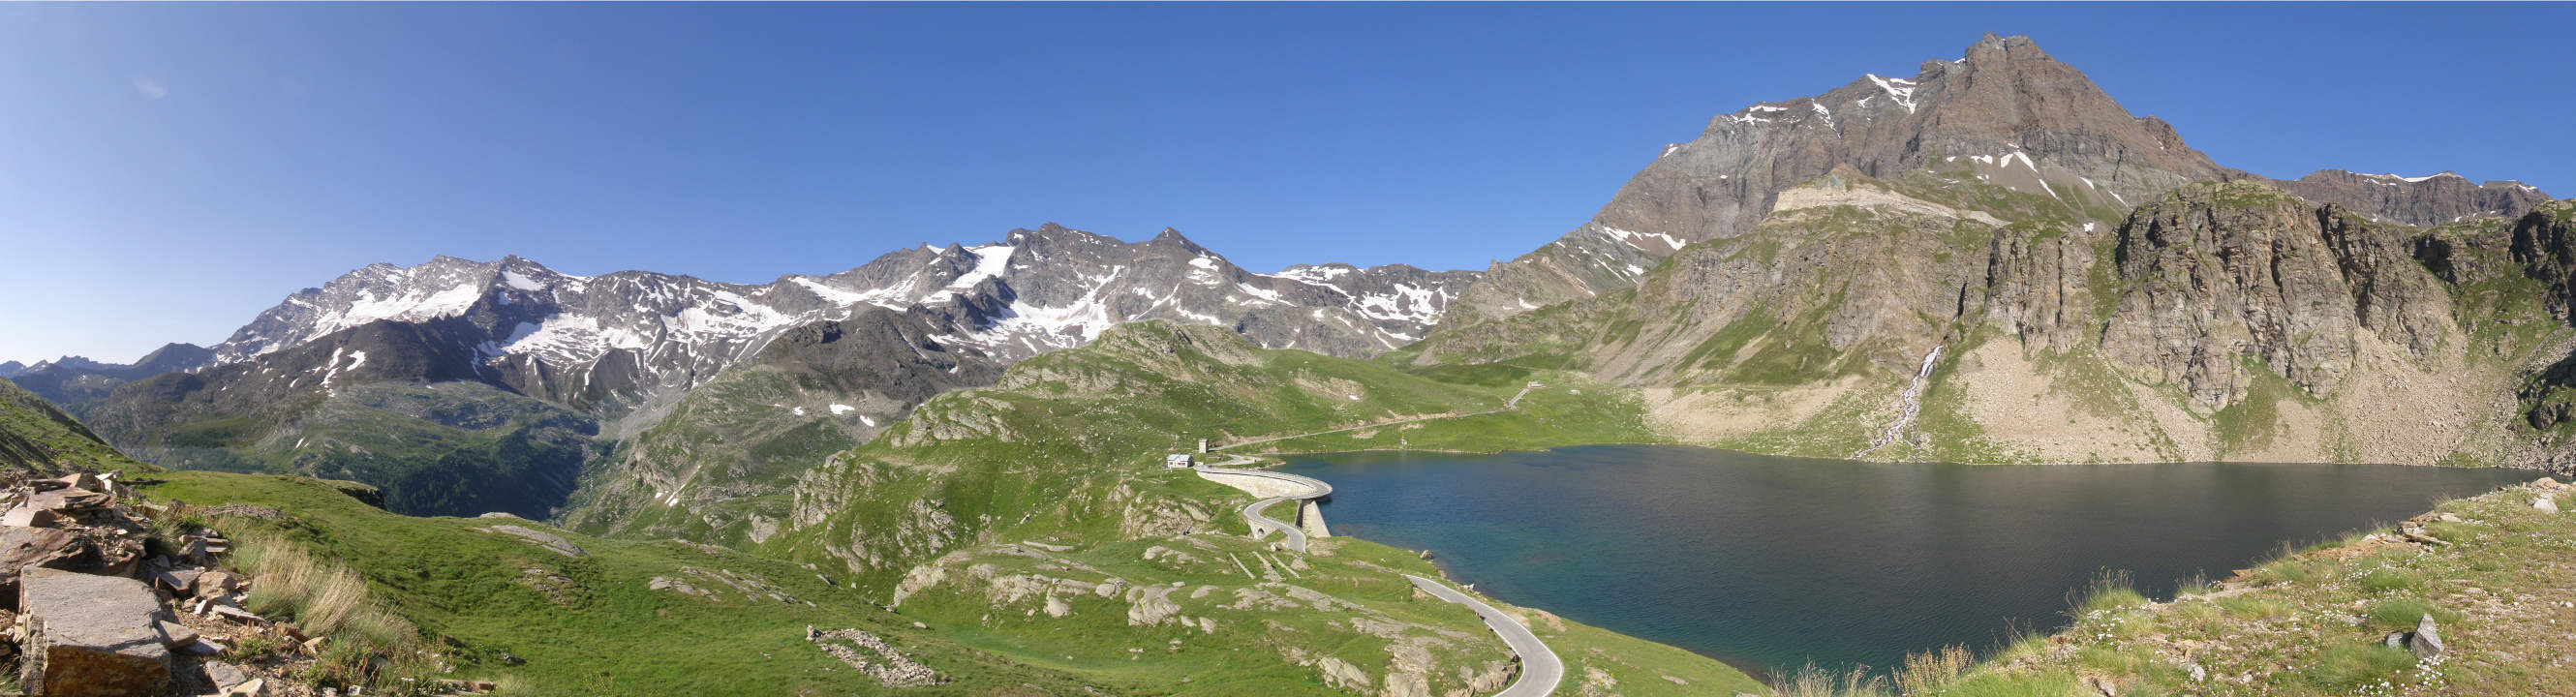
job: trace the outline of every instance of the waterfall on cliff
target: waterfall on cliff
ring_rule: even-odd
[[[1902,406],[1900,416],[1881,433],[1873,439],[1869,447],[1855,453],[1851,456],[1856,459],[1876,450],[1903,440],[1904,432],[1916,418],[1920,410],[1920,393],[1935,365],[1944,345],[1936,345],[1924,358],[1920,367],[1908,387],[1900,395]]]

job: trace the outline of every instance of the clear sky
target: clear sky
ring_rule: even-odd
[[[2134,113],[2162,116],[2221,164],[2288,178],[2319,168],[2523,180],[2558,195],[2576,194],[2573,5],[2301,5],[1460,4],[517,5],[0,5],[0,361],[78,354],[125,362],[166,341],[214,342],[287,294],[368,263],[519,254],[574,274],[637,268],[743,283],[846,269],[900,245],[986,241],[1048,221],[1135,240],[1169,226],[1257,271],[1322,261],[1469,269],[1519,255],[1577,226],[1667,143],[1693,139],[1711,116],[1757,101],[1816,94],[1870,73],[1912,75],[1923,60],[1957,58],[1981,33],[2025,34],[2092,77]]]

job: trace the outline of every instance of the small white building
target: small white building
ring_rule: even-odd
[[[1181,453],[1168,454],[1164,462],[1167,468],[1180,469],[1192,468],[1194,464],[1194,458],[1191,454]]]

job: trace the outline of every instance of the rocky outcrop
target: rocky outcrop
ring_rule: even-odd
[[[2327,168],[2294,180],[2273,180],[2272,184],[2310,201],[2341,205],[2375,222],[2386,222],[2427,227],[2481,217],[2519,217],[2552,198],[2542,191],[2517,181],[2491,181],[2480,184],[2448,171],[2429,176],[2405,177],[2389,174],[2363,174]]]
[[[2333,393],[2354,362],[2358,330],[2369,329],[2423,357],[2440,344],[2450,329],[2450,307],[2436,280],[2414,262],[2407,239],[2331,205],[2320,208],[2262,184],[2197,184],[2137,210],[2119,232],[2116,262],[2126,289],[2102,335],[2102,346],[2113,358],[2153,372],[2183,390],[2200,406],[2216,410],[2244,397],[2253,379],[2240,355],[2312,393]]]
[[[891,646],[875,634],[859,629],[821,631],[808,627],[807,638],[826,653],[877,680],[887,688],[916,687],[943,684],[948,681],[931,669]]]
[[[129,578],[35,568],[24,573],[19,594],[26,661],[22,671],[22,685],[29,693],[58,697],[120,697],[159,694],[171,680],[171,658],[160,625],[161,604],[148,586]]]
[[[497,525],[483,529],[487,532],[507,535],[519,538],[529,543],[564,556],[576,558],[587,556],[585,551],[558,535],[517,525]]]

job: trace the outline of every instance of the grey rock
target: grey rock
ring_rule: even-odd
[[[2102,336],[2102,348],[2119,361],[2155,371],[2209,410],[2241,400],[2253,379],[2235,359],[2246,354],[2312,393],[2332,393],[2355,361],[2358,329],[2368,328],[2424,357],[2440,346],[2451,325],[2449,300],[2436,279],[2413,261],[2407,239],[2398,232],[2357,219],[2333,204],[2320,208],[2258,183],[2194,184],[2134,212],[2117,238],[2119,275],[2128,286]]]
[[[119,577],[93,575],[31,567],[21,579],[19,604],[28,626],[22,684],[29,693],[61,697],[119,697],[160,693],[171,679],[170,658],[159,623],[160,606],[156,595],[140,581]]]
[[[251,681],[252,676],[238,667],[222,661],[207,661],[204,667],[211,684],[219,690],[227,690]]]
[[[2422,661],[2437,661],[2445,654],[2445,646],[2439,635],[2433,615],[2427,614],[2422,616],[2415,631],[2410,634],[2406,641],[2406,647]]]
[[[2478,217],[2519,217],[2552,198],[2540,190],[2517,181],[2490,181],[2478,185],[2450,171],[2426,177],[2403,177],[2387,174],[2363,174],[2327,168],[2294,180],[2272,180],[2280,187],[2311,201],[2342,205],[2373,220],[2427,227]]]
[[[0,527],[0,592],[15,597],[22,567],[59,568],[81,565],[89,555],[89,543],[73,531],[54,528]]]
[[[516,525],[496,525],[484,529],[487,531],[517,537],[553,552],[575,558],[587,556],[587,552],[557,535]]]

